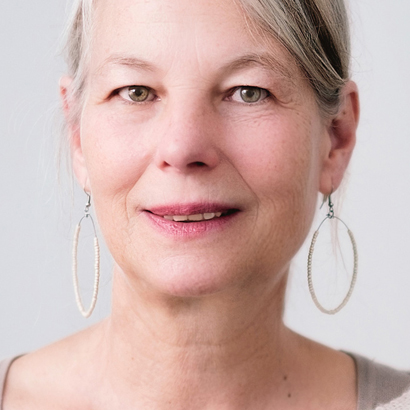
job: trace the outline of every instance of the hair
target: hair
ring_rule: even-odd
[[[349,78],[350,52],[350,40],[348,19],[344,0],[235,0],[244,11],[251,25],[262,35],[267,39],[273,38],[280,42],[293,57],[310,84],[315,94],[317,102],[322,114],[327,115],[333,115],[338,111],[341,97],[341,90]],[[71,96],[81,103],[83,97],[87,76],[87,58],[91,40],[92,24],[92,14],[96,0],[75,0],[73,11],[67,29],[67,37],[65,51],[69,74],[73,80]],[[73,115],[79,115],[81,107]]]
[[[76,120],[80,115],[82,104],[84,97],[84,91],[86,80],[86,73],[88,62],[89,51],[91,46],[92,20],[92,13],[95,0],[74,0],[72,12],[69,18],[67,28],[66,26],[64,52],[69,74],[73,81],[69,97],[74,99],[79,102],[76,106],[75,111],[70,113],[71,118],[69,120]]]

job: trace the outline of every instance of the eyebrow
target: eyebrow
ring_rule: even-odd
[[[288,66],[274,58],[273,56],[267,53],[260,54],[256,53],[251,53],[239,57],[233,60],[222,67],[222,70],[234,71],[238,71],[250,67],[260,67],[266,70],[271,71],[276,71],[286,77],[290,79],[295,76],[295,72],[288,67]]]
[[[221,67],[219,71],[239,71],[251,67],[260,67],[267,71],[278,72],[285,77],[289,79],[295,76],[295,72],[286,65],[276,59],[271,55],[267,53],[257,54],[259,53],[249,53],[236,58]],[[137,70],[152,72],[159,70],[156,66],[145,60],[134,56],[128,55],[113,54],[103,61],[96,71],[98,74],[108,66],[112,65],[117,66],[125,66]]]
[[[111,65],[126,66],[135,69],[152,72],[156,70],[155,66],[148,62],[142,59],[132,56],[125,55],[113,54],[103,61],[103,63],[97,68],[96,72],[99,73],[104,70],[107,66]]]

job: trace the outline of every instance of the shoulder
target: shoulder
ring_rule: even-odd
[[[19,356],[18,356],[6,359],[0,361],[0,410],[2,410],[3,406],[3,394],[5,386],[6,378],[8,374],[9,369],[11,365]]]
[[[94,343],[92,327],[29,354],[0,362],[0,391],[2,399],[0,403],[0,410],[11,408],[32,409],[39,409],[44,410],[60,408],[83,408],[76,403],[81,395],[75,394],[82,390],[84,380],[89,376],[88,359],[92,348],[90,344]]]
[[[48,361],[39,361],[36,353],[29,353],[31,354],[11,358],[0,362],[0,410],[11,408],[27,409],[38,408],[37,403],[38,393],[52,393],[46,388],[53,385],[47,373],[51,371]],[[45,362],[48,365],[44,366]]]
[[[354,359],[356,366],[358,394],[358,410],[369,410],[410,409],[410,373],[400,371],[384,365],[376,363],[359,355],[348,353]],[[397,402],[402,403],[405,401],[406,403],[405,407],[397,407]]]

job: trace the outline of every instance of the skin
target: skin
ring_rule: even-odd
[[[309,341],[287,329],[282,322],[283,301],[290,261],[304,241],[314,215],[318,192],[326,194],[339,186],[354,147],[359,108],[356,85],[350,81],[344,88],[341,108],[333,118],[322,118],[312,90],[289,55],[277,43],[263,44],[249,33],[241,10],[230,0],[121,1],[121,8],[114,0],[100,0],[95,17],[96,24],[81,119],[69,123],[74,170],[80,185],[90,192],[102,232],[114,259],[112,316],[93,327],[14,362],[6,384],[4,409],[227,409],[356,409],[355,368],[350,357]],[[191,202],[222,202],[240,210],[228,224],[193,237],[166,235],[154,228],[145,211],[159,205]],[[237,88],[250,85],[269,91],[255,104],[244,103]],[[70,97],[71,78],[61,80],[61,92],[67,119],[78,103]],[[128,86],[143,85],[151,89],[148,100],[140,104],[128,100]],[[273,65],[260,64],[269,55]],[[264,57],[250,61],[250,54]]]

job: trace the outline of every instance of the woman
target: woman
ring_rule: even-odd
[[[72,21],[68,49],[69,75],[60,82],[75,175],[81,187],[90,195],[104,238],[114,258],[112,313],[105,321],[67,339],[3,365],[3,374],[8,370],[3,397],[3,409],[235,409],[368,409],[396,400],[410,388],[410,376],[371,364],[366,360],[324,347],[287,329],[282,322],[283,301],[290,262],[307,236],[315,211],[318,193],[328,196],[339,187],[354,147],[359,111],[357,88],[348,75],[349,58],[348,33],[343,2],[289,2],[154,0],[147,2],[132,0],[81,2]]]

